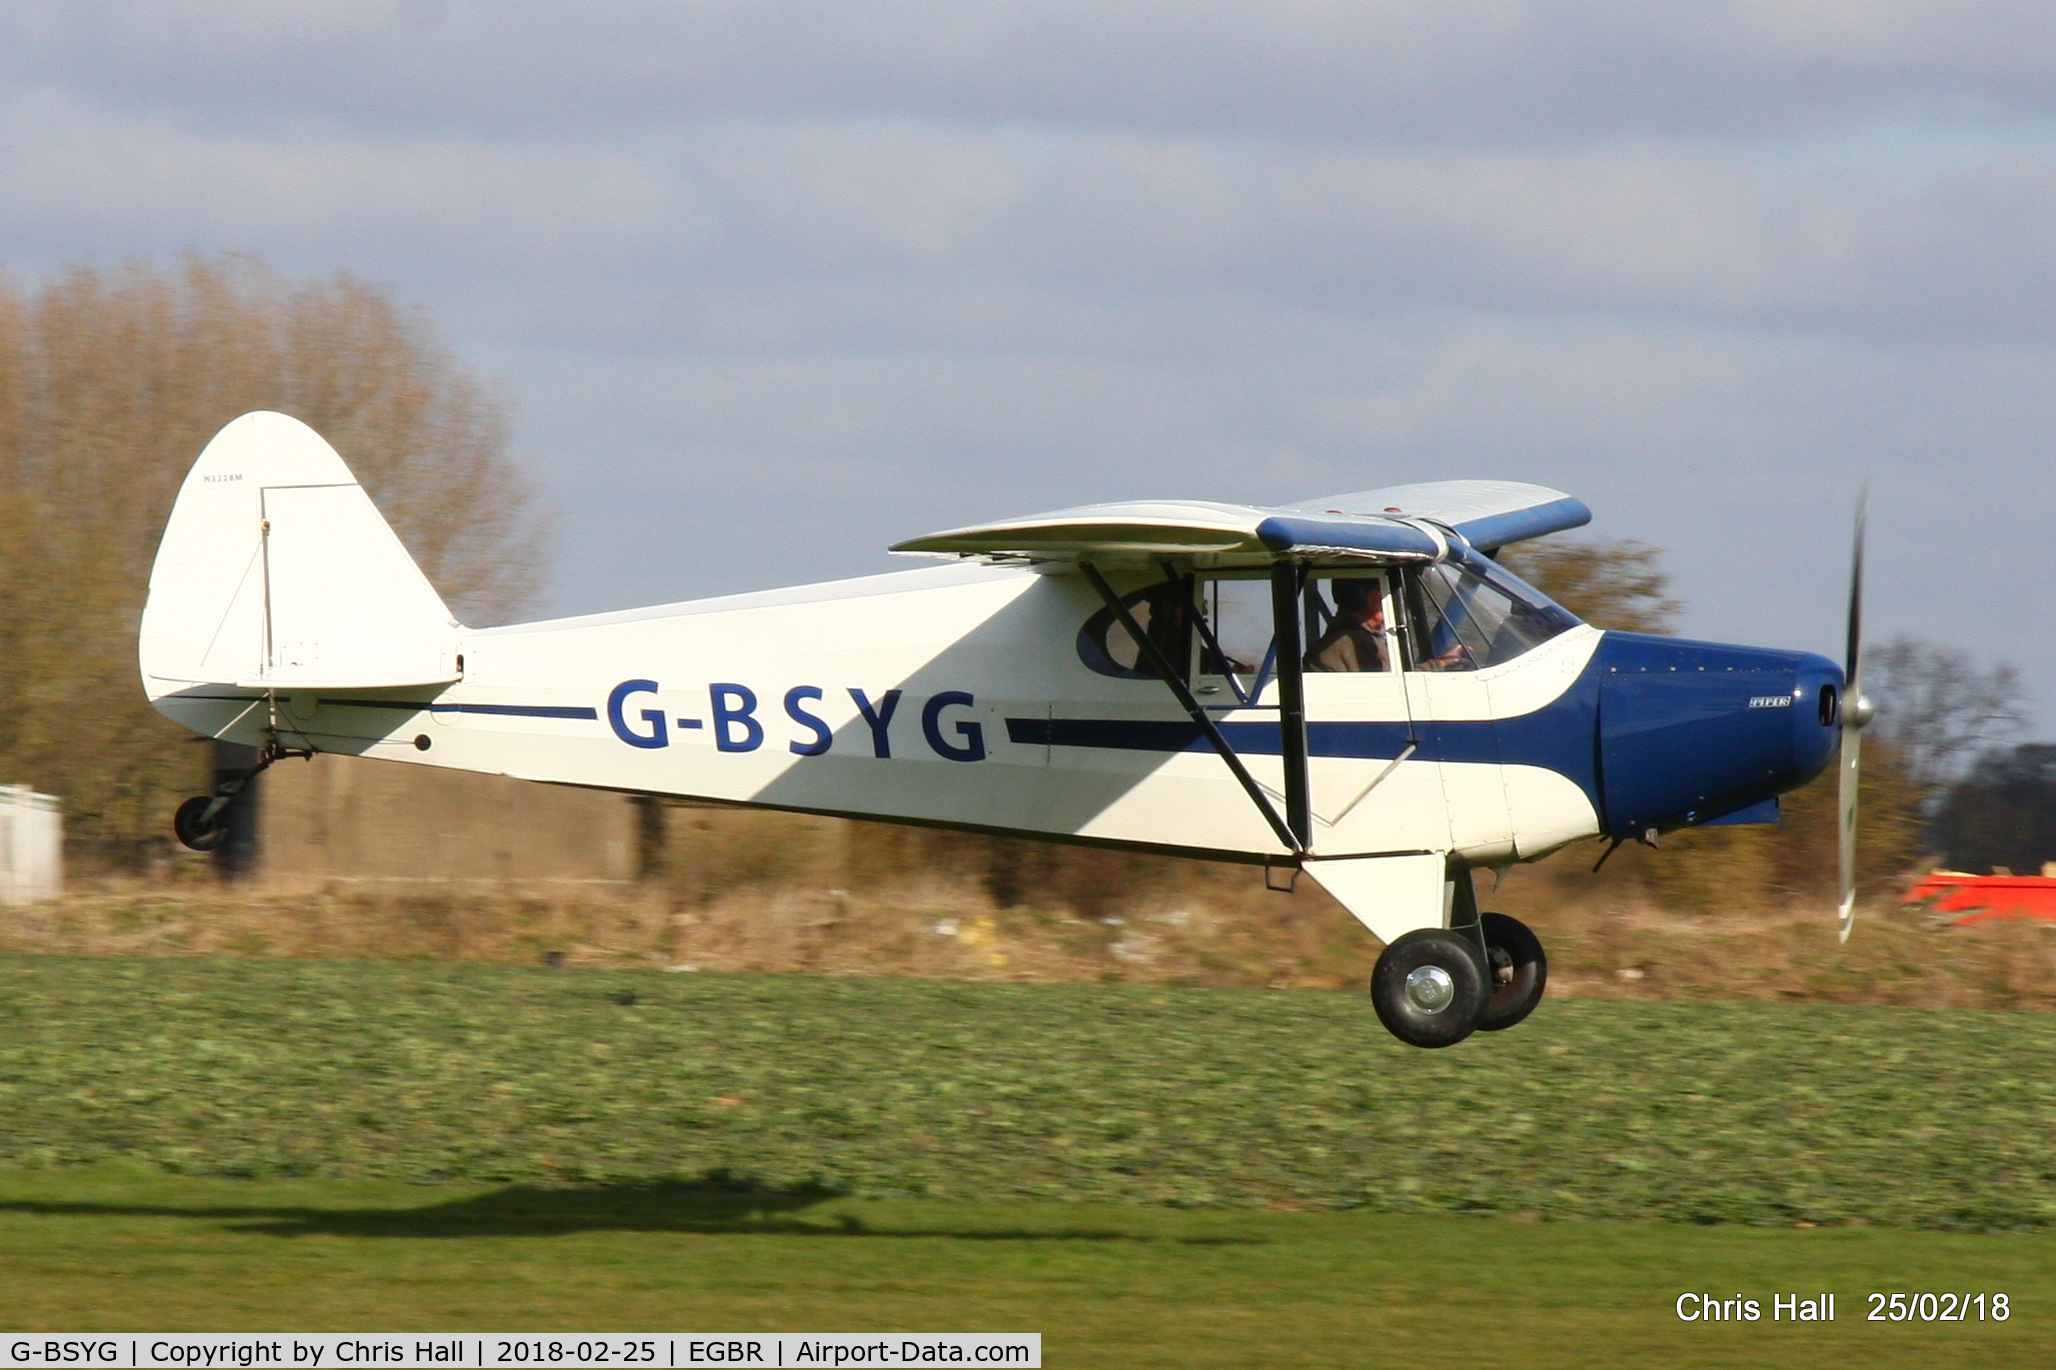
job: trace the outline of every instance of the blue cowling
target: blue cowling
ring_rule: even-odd
[[[1819,655],[1611,632],[1599,652],[1599,755],[1605,831],[1619,838],[1687,826],[1736,812],[1798,787],[1819,774],[1832,758],[1838,737],[1836,707],[1843,681],[1839,666]]]

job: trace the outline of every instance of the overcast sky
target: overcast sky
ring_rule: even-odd
[[[1596,510],[1595,531],[1661,545],[1692,634],[1839,652],[1849,521],[1858,483],[1873,480],[1872,623],[2018,662],[2056,733],[2056,258],[2056,5],[1965,0],[1174,3],[393,3],[13,4],[0,11],[0,262],[26,283],[68,264],[246,249],[295,274],[351,270],[431,309],[449,346],[518,401],[518,446],[562,514],[550,608],[577,612],[886,569],[885,543],[942,526],[1095,500],[1155,496],[1271,501],[1441,477],[1517,477],[1573,491]]]

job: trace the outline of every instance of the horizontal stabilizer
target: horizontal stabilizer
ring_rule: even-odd
[[[276,691],[309,690],[377,690],[441,686],[456,683],[461,677],[452,670],[418,679],[394,679],[391,672],[375,671],[354,675],[335,670],[302,670],[286,669],[235,681],[237,688]]]

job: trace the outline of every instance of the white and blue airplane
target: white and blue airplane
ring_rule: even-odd
[[[486,629],[459,624],[333,448],[293,417],[260,411],[233,421],[208,444],[180,488],[152,572],[138,643],[143,684],[156,710],[198,733],[258,748],[258,766],[324,751],[557,783],[1245,862],[1281,888],[1309,876],[1384,942],[1371,987],[1380,1020],[1405,1042],[1433,1048],[1522,1021],[1544,994],[1547,958],[1529,928],[1478,908],[1470,872],[1538,859],[1581,839],[1642,840],[1685,826],[1774,820],[1777,797],[1820,773],[1843,742],[1846,844],[1852,840],[1855,733],[1868,709],[1841,707],[1845,672],[1823,656],[1596,630],[1496,564],[1497,548],[1587,523],[1586,506],[1552,489],[1499,481],[1450,481],[1391,487],[1276,508],[1176,500],[1096,505],[937,533],[892,548],[949,564],[825,584]],[[200,850],[223,840],[222,811],[246,775],[180,807],[177,835]]]

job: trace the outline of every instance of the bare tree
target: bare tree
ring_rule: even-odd
[[[1667,633],[1681,606],[1667,595],[1669,576],[1657,566],[1661,550],[1632,539],[1586,538],[1551,538],[1510,545],[1501,556],[1502,563],[1578,616],[1600,628],[1647,633]]]
[[[109,273],[78,268],[28,295],[0,281],[0,780],[32,783],[66,798],[68,830],[86,846],[128,849],[160,832],[171,804],[194,786],[202,752],[145,705],[136,679],[135,636],[156,546],[179,483],[202,446],[224,423],[251,409],[276,409],[307,421],[338,448],[458,615],[476,623],[512,615],[532,599],[539,584],[543,530],[531,486],[507,454],[507,405],[438,347],[426,317],[350,276],[292,284],[250,258],[191,259],[173,271],[136,266]]]
[[[2006,662],[1983,668],[1967,652],[1901,635],[1868,650],[1864,662],[1864,688],[1879,710],[1872,732],[1895,746],[1925,803],[1931,803],[1966,773],[1982,753],[2017,739],[2025,725],[2022,688],[2016,670]]]
[[[2056,745],[2032,743],[1983,751],[1935,806],[1930,838],[1937,851],[1949,864],[1961,870],[2006,869],[2022,875],[2035,874],[2056,857]]]

